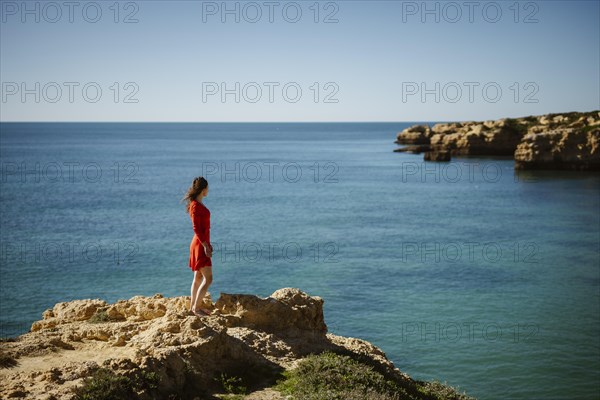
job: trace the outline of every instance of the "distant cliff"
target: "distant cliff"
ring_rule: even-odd
[[[149,297],[139,296],[109,304],[102,300],[77,300],[60,303],[43,313],[43,319],[33,323],[30,332],[0,343],[0,398],[63,399],[105,398],[150,399],[214,399],[218,398],[283,399],[280,388],[311,387],[301,381],[303,375],[296,375],[281,387],[286,371],[297,371],[306,359],[313,363],[323,362],[329,366],[321,372],[309,374],[309,381],[318,383],[315,390],[333,384],[336,375],[345,387],[338,389],[352,394],[343,398],[370,399],[467,399],[452,388],[436,383],[415,381],[397,369],[380,349],[363,340],[343,337],[328,333],[323,314],[323,299],[312,297],[297,289],[286,288],[275,291],[268,299],[242,294],[222,294],[216,303],[208,302],[204,305],[214,310],[210,316],[200,317],[188,313],[189,297],[166,298],[159,294]],[[363,372],[354,374],[347,371],[360,367]],[[302,399],[306,396],[292,394],[292,398]],[[315,354],[326,355],[320,362]],[[334,376],[336,368],[344,370]]]
[[[418,125],[408,128],[397,134],[396,143],[410,145],[395,151],[426,153],[426,159],[441,161],[448,161],[451,155],[515,156],[515,169],[543,169],[600,170],[600,111],[583,113],[574,112],[517,118],[507,118],[494,121],[473,122],[475,121],[437,124],[432,127],[425,125]]]

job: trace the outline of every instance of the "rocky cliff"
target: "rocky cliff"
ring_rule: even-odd
[[[388,398],[434,399],[438,398],[461,399],[466,397],[443,385],[416,381],[398,370],[380,349],[363,340],[343,337],[328,333],[323,314],[323,299],[312,297],[297,289],[286,288],[275,291],[269,298],[240,294],[222,294],[216,303],[207,300],[206,307],[213,310],[210,316],[198,317],[188,312],[189,297],[166,298],[159,294],[149,297],[139,296],[109,304],[102,300],[78,300],[60,303],[43,313],[43,319],[33,323],[29,333],[0,342],[0,398],[63,399],[87,398],[80,391],[83,385],[105,394],[124,382],[137,382],[127,398],[150,399],[196,399],[213,398],[232,382],[230,377],[242,377],[249,390],[248,399],[284,399],[273,387],[284,371],[292,370],[309,355],[330,352],[347,356],[368,366],[402,390],[400,394]],[[90,376],[97,376],[103,370],[104,381],[90,381]],[[431,389],[435,386],[444,388],[441,392]]]
[[[411,145],[396,151],[426,152],[426,159],[446,161],[453,155],[515,156],[515,169],[559,169],[600,170],[600,111],[582,113],[574,112],[560,114],[552,114],[511,119],[507,118],[494,121],[474,122],[476,121],[437,124],[432,127],[425,125],[418,125],[408,128],[397,134],[396,143]]]

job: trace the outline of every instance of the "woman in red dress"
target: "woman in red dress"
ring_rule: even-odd
[[[190,311],[199,316],[209,315],[211,311],[201,307],[208,288],[212,282],[212,263],[211,259],[213,250],[210,241],[210,213],[201,200],[208,195],[208,181],[203,177],[198,177],[194,179],[192,186],[188,190],[184,198],[187,204],[187,210],[192,222],[194,236],[190,244],[190,251],[189,266],[194,273],[194,279],[191,288],[191,292]]]

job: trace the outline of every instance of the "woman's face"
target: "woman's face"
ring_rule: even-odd
[[[205,197],[208,195],[209,190],[208,186],[200,193]]]

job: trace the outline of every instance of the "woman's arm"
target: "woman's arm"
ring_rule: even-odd
[[[210,228],[210,224],[209,215],[200,208],[192,205],[192,220],[193,230],[196,235],[199,239],[202,244],[208,241],[208,229]]]

